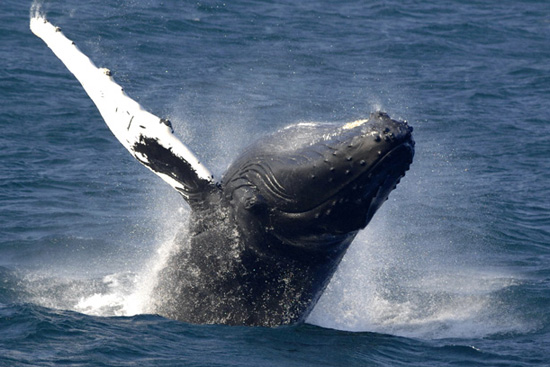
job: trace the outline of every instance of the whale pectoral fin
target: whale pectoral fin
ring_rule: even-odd
[[[172,125],[168,120],[160,118],[146,111],[135,101],[126,95],[121,86],[114,82],[109,69],[99,68],[85,55],[78,48],[72,41],[65,37],[61,30],[39,15],[35,15],[30,21],[30,27],[33,33],[43,40],[54,53],[77,79],[95,104],[106,123],[115,136],[130,153],[140,162],[149,168],[182,194],[187,201],[198,200],[207,189],[216,185],[211,173],[185,145],[174,135]]]

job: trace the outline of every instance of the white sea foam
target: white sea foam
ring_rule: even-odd
[[[431,266],[417,268],[419,257],[409,256],[408,260],[396,259],[394,251],[399,251],[398,247],[383,243],[381,237],[374,234],[378,226],[374,224],[373,229],[359,238],[349,251],[325,293],[309,318],[308,322],[321,326],[350,331],[372,331],[396,335],[430,338],[465,337],[480,337],[495,333],[515,330],[519,325],[512,315],[505,323],[499,315],[505,311],[497,293],[519,282],[508,275],[495,270],[461,267],[455,268],[437,265],[437,257]]]

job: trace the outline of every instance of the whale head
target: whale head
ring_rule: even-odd
[[[358,231],[366,226],[408,169],[412,161],[414,153],[414,142],[412,138],[412,128],[406,122],[394,120],[382,112],[375,112],[367,119],[353,122],[340,126],[324,124],[302,123],[284,129],[252,145],[233,163],[224,176],[222,184],[226,198],[245,221],[257,221],[267,234],[276,237],[285,244],[303,248],[330,249],[343,244],[349,244]]]

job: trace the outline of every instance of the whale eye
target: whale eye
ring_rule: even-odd
[[[257,212],[261,210],[261,208],[265,208],[266,204],[265,203],[265,199],[260,195],[254,192],[247,191],[243,196],[241,200],[243,206],[245,210],[251,211],[253,212]]]
[[[254,207],[258,205],[258,199],[254,196],[247,198],[244,201],[244,208],[248,210],[250,210],[254,208]]]

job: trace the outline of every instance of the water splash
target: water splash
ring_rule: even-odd
[[[454,187],[444,187],[443,183],[437,181],[437,173],[433,172],[434,162],[431,158],[428,163],[415,163],[414,171],[409,174],[405,185],[401,184],[365,230],[361,232],[348,251],[331,282],[307,321],[313,324],[336,329],[352,331],[371,331],[395,335],[432,339],[463,337],[483,337],[499,333],[523,331],[531,327],[520,318],[515,306],[505,301],[507,293],[522,283],[517,275],[502,269],[490,266],[491,251],[471,229],[460,230],[453,226],[453,218],[450,209],[461,207],[453,201],[464,200],[463,195]],[[474,205],[461,215],[472,217],[477,216]],[[425,177],[433,177],[430,185],[421,184]],[[469,223],[464,219],[457,219],[461,223]],[[450,190],[455,197],[448,196]]]
[[[45,16],[45,12],[43,9],[43,1],[39,0],[34,0],[31,6],[30,11],[30,18],[44,18]]]
[[[157,223],[155,236],[157,245],[149,260],[143,263],[141,267],[133,272],[117,272],[103,277],[101,281],[104,286],[99,292],[91,292],[79,298],[78,303],[69,307],[75,311],[100,316],[132,316],[137,314],[154,313],[156,300],[152,299],[151,295],[157,283],[158,274],[164,267],[171,254],[178,246],[177,236],[186,236],[183,232],[189,213],[187,208],[183,206],[183,200],[168,188],[151,187],[148,196],[149,202],[153,203],[154,208],[148,207],[144,208],[151,220]],[[173,200],[175,195],[178,200]]]
[[[512,315],[505,321],[499,316],[506,312],[506,305],[502,303],[500,293],[508,288],[518,284],[518,280],[502,272],[476,268],[437,266],[438,257],[432,266],[417,268],[418,257],[411,256],[407,262],[400,259],[396,260],[391,251],[399,251],[398,246],[393,247],[373,233],[375,225],[370,232],[363,234],[350,250],[314,311],[307,321],[320,326],[342,330],[355,331],[371,331],[401,336],[426,338],[481,337],[497,333],[514,331],[525,326]]]
[[[139,272],[122,272],[110,274],[102,278],[101,282],[103,286],[99,291],[86,294],[80,297],[77,303],[69,306],[68,308],[86,314],[100,316],[130,316],[154,312],[154,301],[150,296],[156,284],[157,275],[164,265],[175,245],[175,241],[171,240],[165,242],[160,245],[152,259]]]

